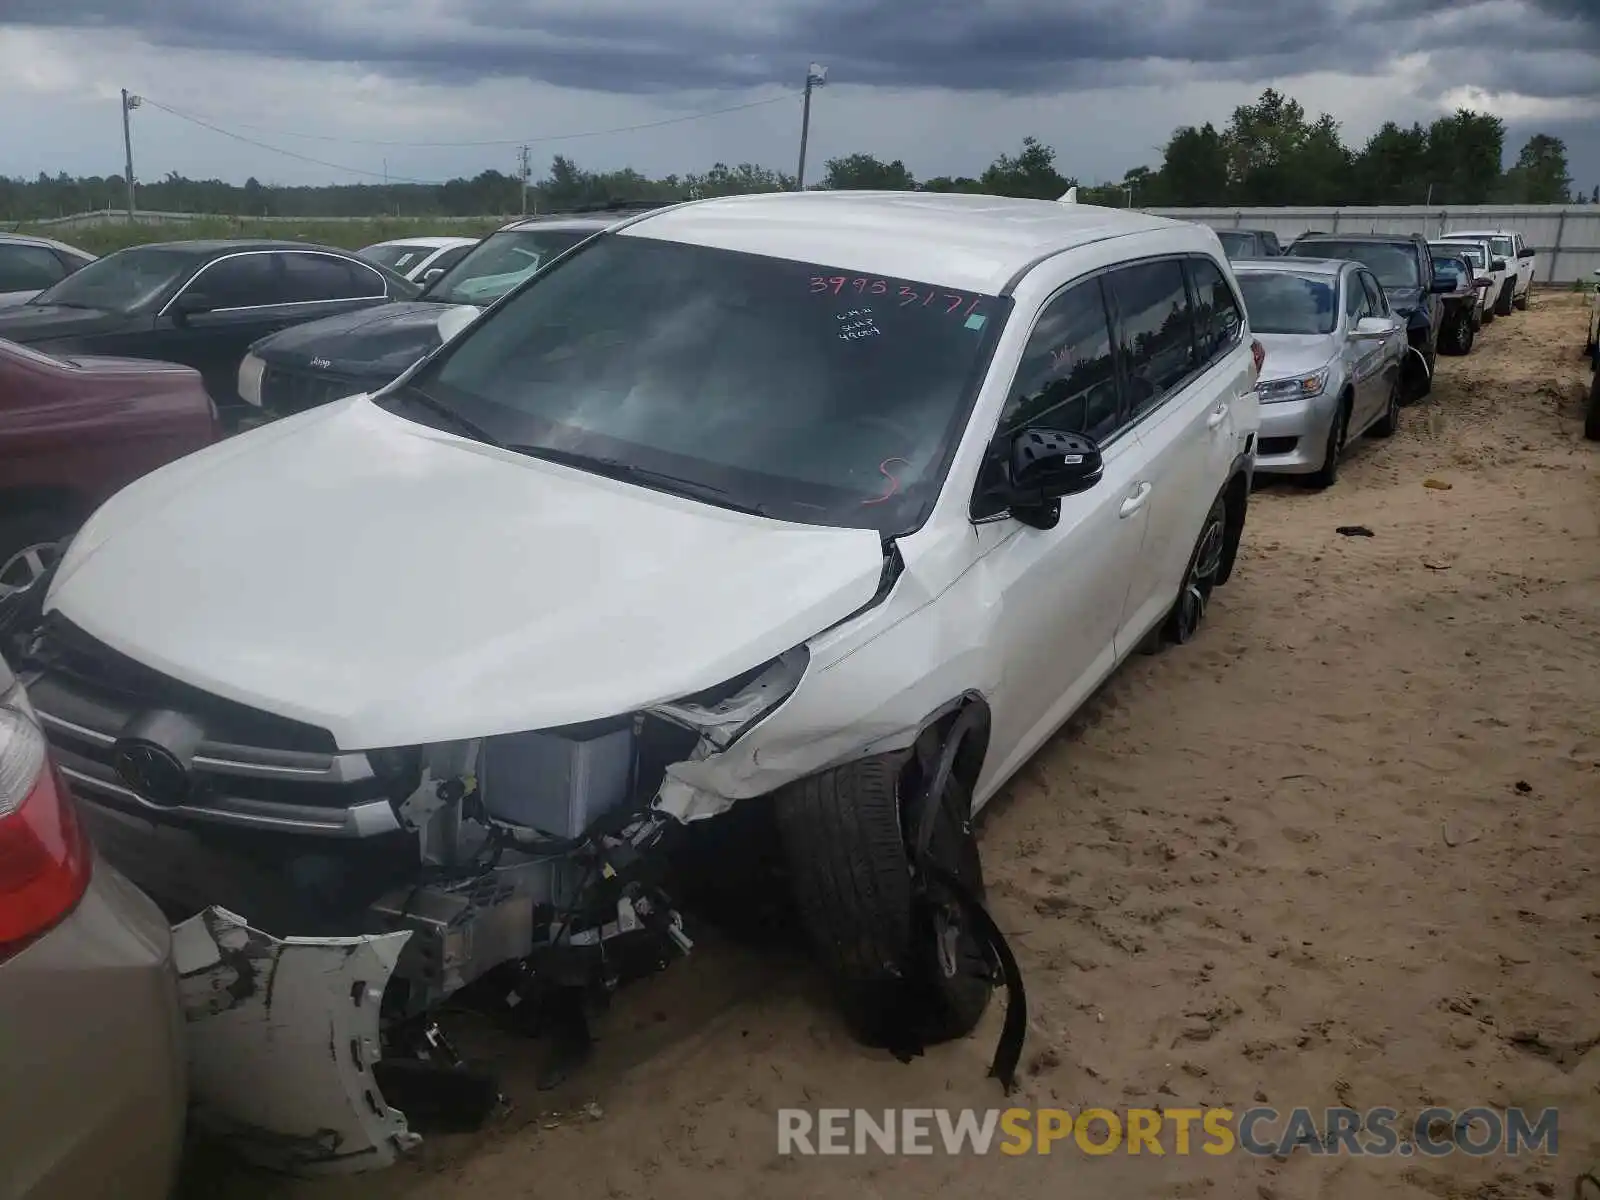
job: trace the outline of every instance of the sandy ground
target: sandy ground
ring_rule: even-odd
[[[851,1043],[801,954],[708,940],[693,961],[623,994],[604,1026],[599,1058],[572,1093],[553,1099],[531,1087],[534,1046],[502,1036],[490,1044],[506,1065],[513,1111],[484,1134],[431,1140],[414,1161],[375,1176],[313,1184],[269,1181],[200,1157],[185,1190],[196,1196],[506,1200],[511,1197],[913,1197],[941,1186],[968,1197],[1471,1198],[1571,1195],[1575,1176],[1600,1159],[1600,937],[1600,452],[1580,440],[1580,298],[1550,293],[1487,329],[1468,359],[1443,359],[1434,397],[1406,411],[1396,439],[1358,445],[1338,486],[1323,495],[1269,483],[1253,499],[1240,568],[1195,644],[1129,663],[983,815],[982,844],[993,908],[1028,978],[1031,1029],[1018,1105],[1292,1107],[1561,1106],[1559,1157],[1418,1159],[1085,1156],[1065,1145],[1048,1157],[779,1158],[775,1132],[778,1107],[1005,1106],[986,1069],[1004,1008],[998,997],[978,1035],[904,1065]],[[1357,523],[1376,536],[1343,537],[1334,528]]]

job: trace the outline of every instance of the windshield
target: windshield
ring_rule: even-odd
[[[172,286],[189,275],[202,261],[192,252],[150,246],[125,249],[89,263],[36,296],[30,303],[36,305],[60,305],[128,313],[150,305]]]
[[[1230,231],[1217,231],[1217,235],[1227,256],[1231,259],[1236,258],[1251,257],[1255,248],[1254,238],[1249,234]]]
[[[504,231],[489,236],[430,286],[424,295],[427,300],[448,303],[487,306],[528,278],[546,262],[590,235],[594,231],[581,229]]]
[[[360,252],[360,256],[381,266],[404,274],[408,270],[414,267],[436,251],[433,247],[413,244],[381,244],[365,248]]]
[[[1386,289],[1415,289],[1420,287],[1419,259],[1410,244],[1320,239],[1298,242],[1290,248],[1289,254],[1301,257],[1354,260],[1362,263],[1372,271]]]
[[[1240,271],[1237,276],[1245,303],[1251,331],[1264,334],[1330,334],[1335,327],[1337,310],[1334,286],[1331,279],[1276,272]]]
[[[1476,244],[1445,244],[1434,248],[1449,254],[1465,258],[1476,268],[1482,269],[1487,267],[1488,258],[1483,247]]]
[[[903,533],[919,526],[931,508],[1010,300],[834,267],[612,233],[563,262],[430,362],[411,382],[423,401],[448,410],[460,427],[537,456],[581,455],[609,461],[592,469],[786,520]],[[384,402],[405,409],[408,389],[400,388]]]
[[[1461,289],[1469,280],[1461,263],[1454,257],[1433,257],[1433,263],[1435,274],[1452,282],[1457,290]]]

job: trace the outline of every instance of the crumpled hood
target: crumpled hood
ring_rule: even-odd
[[[251,351],[271,365],[304,370],[317,360],[317,366],[333,374],[392,379],[443,343],[439,321],[447,314],[464,308],[474,317],[480,311],[474,307],[421,301],[402,301],[340,314],[292,327],[259,340]]]
[[[1260,341],[1266,353],[1259,377],[1266,382],[1314,372],[1325,366],[1334,355],[1337,349],[1333,334],[1317,335],[1256,333],[1255,337]]]
[[[106,329],[123,327],[129,318],[102,310],[26,303],[0,306],[0,337],[26,344],[33,344],[55,339],[64,339],[96,333]]]
[[[570,724],[624,713],[715,686],[811,638],[867,603],[877,590],[884,559],[874,531],[808,527],[737,513],[502,451],[397,417],[356,396],[243,434],[145,476],[104,505],[80,531],[58,571],[45,605],[132,659],[218,695],[328,729],[343,749],[406,745]]]

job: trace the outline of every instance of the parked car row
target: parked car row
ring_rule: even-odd
[[[1585,352],[1591,363],[1591,384],[1585,411],[1585,435],[1588,440],[1600,441],[1600,269],[1595,270],[1596,281],[1589,289]]]

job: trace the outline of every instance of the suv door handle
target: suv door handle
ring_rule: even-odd
[[[1218,407],[1209,413],[1206,420],[1207,429],[1213,429],[1221,424],[1228,414],[1227,402],[1223,401],[1218,403]]]
[[[1125,498],[1119,509],[1119,518],[1126,518],[1135,514],[1144,506],[1153,490],[1152,483],[1140,481],[1136,486],[1132,493]]]

